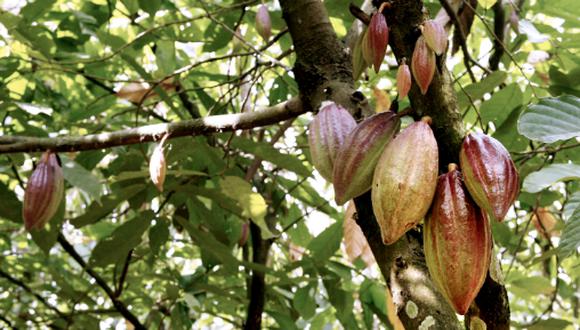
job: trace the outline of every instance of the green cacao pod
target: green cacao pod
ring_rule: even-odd
[[[439,177],[435,197],[428,217],[425,222],[424,231],[424,249],[426,261],[431,276],[440,291],[457,313],[464,315],[477,295],[485,280],[491,259],[492,244],[490,224],[485,213],[475,204],[467,192],[462,181],[461,172],[457,170],[455,164],[450,164],[449,172]]]
[[[362,194],[371,188],[372,181],[374,170],[382,152],[386,146],[391,140],[400,127],[400,121],[394,112],[387,111],[370,116],[362,122],[348,135],[339,151],[335,162],[333,176],[333,182],[335,193],[335,201],[340,205],[345,203],[349,200]]]
[[[40,161],[30,177],[27,184],[24,196],[23,213],[24,224],[27,230],[40,229],[56,214],[62,200],[64,191],[64,179],[62,171],[55,154],[47,151],[42,156]]]
[[[460,154],[460,164],[461,168],[467,188],[476,203],[497,221],[502,221],[507,213],[511,205],[515,200],[519,192],[519,176],[514,164],[508,152],[500,142],[493,138],[481,133],[472,133],[467,136],[463,142]]]
[[[310,124],[309,131],[309,143],[312,160],[314,166],[325,179],[332,182],[332,177],[335,159],[342,144],[346,137],[356,126],[356,122],[346,109],[334,103],[332,103],[322,108]]]
[[[427,213],[435,192],[438,170],[438,146],[429,124],[431,120],[428,116],[419,121],[414,123],[405,129],[389,143],[383,152],[375,169],[372,185],[372,201],[374,213],[381,230],[382,239],[385,244],[392,244],[420,222]]]

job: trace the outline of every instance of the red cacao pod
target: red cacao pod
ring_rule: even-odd
[[[424,37],[420,36],[417,40],[412,56],[411,69],[416,82],[419,86],[422,94],[425,95],[433,78],[435,71],[436,61],[435,54],[432,49],[428,47]]]
[[[366,35],[366,49],[370,51],[367,59],[368,63],[374,65],[375,72],[379,73],[380,66],[385,56],[388,43],[389,31],[385,17],[380,10],[372,16]]]
[[[259,35],[266,41],[270,40],[271,32],[271,21],[268,9],[266,5],[261,5],[258,9],[256,16],[256,29]]]
[[[23,214],[24,223],[27,230],[40,229],[56,214],[62,200],[64,192],[64,179],[62,171],[55,154],[47,151],[42,156],[40,161],[30,177],[27,184],[24,197]]]
[[[381,236],[385,244],[392,244],[420,222],[426,214],[432,201],[436,186],[438,169],[438,150],[437,143],[429,124],[431,119],[426,117],[420,121],[413,123],[405,129],[390,142],[383,152],[375,169],[372,185],[372,201],[374,214],[381,229]]]
[[[150,177],[152,181],[159,191],[162,192],[166,174],[166,161],[164,153],[164,144],[167,134],[155,148],[150,158],[149,165],[149,169]]]
[[[461,174],[456,168],[456,164],[450,164],[449,172],[439,177],[435,196],[430,213],[425,222],[424,231],[424,249],[426,262],[431,276],[440,291],[457,313],[464,315],[484,283],[491,259],[492,244],[490,224],[485,213],[473,202],[463,184]]]
[[[362,194],[370,189],[372,181],[374,170],[384,148],[391,140],[400,127],[400,121],[395,113],[389,111],[376,114],[369,117],[359,124],[356,127],[346,138],[336,157],[333,175],[333,182],[335,193],[335,200],[340,206],[349,200]]]
[[[411,87],[411,74],[409,68],[404,58],[399,66],[397,73],[397,87],[399,95],[399,100],[403,99],[407,96],[409,91]]]
[[[324,178],[331,182],[336,157],[341,146],[346,137],[356,126],[356,122],[346,109],[334,103],[332,103],[322,108],[310,124],[309,133],[309,143],[312,160],[314,166]]]
[[[511,205],[515,200],[519,192],[519,176],[515,166],[508,152],[500,142],[493,138],[481,133],[472,133],[467,136],[463,142],[460,154],[460,164],[464,177],[465,182],[469,192],[478,205],[494,218],[498,221],[502,221],[507,213]]]
[[[423,25],[422,33],[428,46],[438,55],[442,55],[445,51],[447,46],[448,39],[448,35],[443,25],[441,25],[438,21],[432,20],[427,20]]]

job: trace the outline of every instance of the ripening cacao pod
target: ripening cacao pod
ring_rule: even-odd
[[[375,169],[372,184],[372,201],[374,213],[381,230],[382,239],[385,244],[392,244],[420,222],[426,214],[432,201],[436,186],[438,169],[438,149],[436,140],[429,125],[431,121],[430,117],[425,117],[420,121],[411,124],[392,140],[383,151]]]
[[[256,29],[259,35],[266,41],[270,40],[271,32],[271,21],[268,9],[266,5],[261,5],[258,9],[256,16]]]
[[[484,283],[491,259],[492,245],[490,224],[485,213],[476,205],[467,192],[463,184],[461,174],[457,169],[455,164],[450,164],[448,173],[441,175],[438,180],[436,192],[430,212],[426,220],[423,233],[425,258],[431,277],[440,291],[457,313],[464,315]]]
[[[58,162],[56,154],[47,151],[43,154],[39,163],[28,180],[24,196],[23,215],[24,222],[26,230],[41,229],[56,213],[62,200],[64,192],[64,179],[62,170]]]
[[[339,150],[346,137],[356,126],[356,122],[346,109],[334,103],[332,103],[322,108],[310,124],[309,131],[309,143],[312,160],[314,166],[325,179],[332,182],[332,177],[335,160]]]
[[[407,96],[409,91],[411,87],[411,74],[408,66],[404,58],[403,58],[402,62],[399,66],[397,73],[397,87],[399,95],[399,100],[403,99]]]
[[[389,32],[386,20],[380,9],[378,12],[373,15],[368,26],[367,32],[365,36],[366,45],[364,45],[367,51],[367,55],[365,58],[368,63],[374,65],[375,72],[379,73],[380,66],[385,56],[388,43]]]
[[[442,55],[444,53],[447,46],[448,39],[448,35],[443,25],[441,25],[438,21],[432,20],[428,20],[423,24],[422,33],[428,46],[438,55]]]
[[[333,175],[333,182],[335,193],[335,200],[340,206],[349,200],[362,194],[370,189],[372,181],[374,170],[383,150],[399,129],[400,125],[399,117],[393,112],[388,111],[375,114],[369,117],[359,124],[356,127],[346,138],[336,157]]]
[[[500,142],[493,138],[481,133],[472,133],[467,136],[463,142],[460,154],[460,164],[463,174],[465,182],[470,194],[478,205],[497,221],[502,221],[507,213],[511,205],[515,200],[519,191],[519,176],[514,164],[508,152]]]
[[[411,69],[416,82],[420,88],[422,94],[425,95],[434,76],[436,64],[436,59],[434,51],[428,46],[423,36],[420,36],[417,40],[412,56]]]
[[[166,161],[164,153],[164,144],[167,134],[155,148],[150,158],[149,165],[149,169],[150,177],[152,181],[159,191],[162,192],[166,174]]]
[[[550,240],[550,237],[559,236],[560,234],[559,230],[556,229],[558,222],[557,220],[547,207],[539,207],[535,209],[534,208],[531,219],[536,229],[542,236],[548,240]]]

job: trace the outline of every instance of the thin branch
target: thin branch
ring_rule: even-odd
[[[127,275],[132,256],[133,252],[133,248],[128,252],[119,281],[118,285],[114,293],[115,296],[118,297],[121,295]]]
[[[158,140],[166,134],[170,134],[170,138],[195,135],[205,135],[217,132],[224,132],[270,125],[285,120],[296,117],[305,111],[299,98],[295,97],[286,102],[251,113],[233,114],[210,116],[203,118],[170,123],[150,125],[116,131],[84,136],[72,136],[49,138],[42,138],[23,136],[0,136],[0,153],[34,152],[48,150],[56,152],[69,152],[107,148],[124,145],[136,144]]]
[[[87,264],[70,243],[66,239],[61,233],[58,237],[58,242],[69,255],[81,266],[83,270],[87,272],[103,290],[107,294],[116,310],[128,321],[133,325],[135,329],[141,329],[146,330],[145,326],[141,324],[137,317],[128,309],[122,301],[118,300],[113,291],[102,277],[91,268]]]

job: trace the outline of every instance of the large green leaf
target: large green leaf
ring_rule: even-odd
[[[547,98],[541,99],[539,103],[528,107],[528,110],[523,113],[519,120],[518,127],[519,132],[530,139],[546,143],[552,143],[558,141],[580,136],[580,98],[568,95],[555,98]]]
[[[580,178],[580,165],[572,164],[552,164],[538,171],[529,174],[525,179],[523,185],[523,190],[528,192],[535,193],[539,192],[557,182]]]
[[[330,226],[321,233],[316,237],[309,243],[308,248],[312,253],[313,258],[319,261],[325,261],[331,257],[338,249],[342,240],[343,232],[342,226],[342,222],[336,222]]]
[[[270,238],[276,235],[268,226],[265,220],[267,209],[267,205],[263,197],[258,193],[252,191],[252,187],[248,182],[237,176],[225,176],[220,182],[220,186],[223,194],[238,202],[238,206],[242,208],[242,216],[249,219],[260,227],[263,238]]]
[[[122,224],[108,237],[100,241],[93,250],[89,261],[91,265],[101,267],[118,262],[126,258],[130,250],[134,249],[141,241],[144,233],[148,228],[155,214],[151,211],[147,211],[140,214],[133,219]]]
[[[466,86],[462,89],[457,90],[457,94],[458,104],[461,109],[465,108],[470,105],[471,101],[476,101],[482,98],[487,93],[491,92],[502,83],[504,82],[507,77],[507,73],[503,71],[495,71],[489,75],[482,80],[476,83]]]
[[[231,146],[232,147],[257,156],[282,168],[295,172],[295,173],[306,177],[311,175],[311,171],[294,155],[284,154],[269,144],[260,142],[255,142],[251,140],[242,138],[237,138],[232,141]]]
[[[17,223],[22,223],[22,205],[12,190],[7,187],[0,181],[0,218],[4,218]]]
[[[577,251],[580,246],[580,207],[577,207],[570,218],[568,219],[564,228],[562,232],[559,248],[559,255],[562,259],[566,257]]]
[[[315,314],[317,304],[314,297],[316,292],[316,284],[311,284],[304,287],[298,289],[294,295],[293,304],[294,307],[300,314],[305,320],[311,319]]]
[[[496,127],[500,127],[509,116],[513,110],[521,106],[523,98],[523,94],[517,84],[510,84],[496,93],[494,93],[490,100],[486,101],[481,105],[480,112],[483,122],[487,123],[492,120]]]
[[[85,210],[84,214],[75,218],[70,221],[74,226],[78,228],[95,223],[113,211],[118,205],[134,196],[145,188],[145,186],[140,184],[136,184],[127,187],[115,193],[104,196],[100,202],[94,202]]]
[[[90,195],[92,199],[99,200],[101,193],[102,185],[97,177],[80,165],[70,158],[64,155],[60,156],[62,163],[63,175],[66,181]]]

